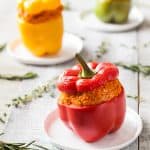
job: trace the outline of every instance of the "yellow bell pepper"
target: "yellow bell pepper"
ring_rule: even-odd
[[[51,55],[55,54],[59,52],[62,45],[63,30],[63,18],[61,13],[60,13],[55,16],[53,16],[48,19],[47,20],[35,23],[30,22],[22,17],[18,16],[17,20],[19,28],[22,41],[25,47],[27,47],[30,52],[34,55],[39,56]],[[45,10],[48,11],[53,9],[45,5],[45,3],[43,2],[43,7],[41,1],[53,2],[55,5],[53,3],[53,5],[55,9],[60,6],[59,5],[56,7],[56,1],[59,2],[61,1],[59,0],[29,0],[31,1],[36,1],[36,5],[29,5],[28,3],[28,6],[24,7],[21,2],[27,2],[28,0],[21,0],[18,4],[19,7],[23,7],[24,12],[30,14],[31,12],[41,13],[36,11],[38,10],[37,7],[38,7],[37,3],[38,1],[40,6],[39,9],[41,12]],[[35,11],[32,12],[32,10],[33,10]],[[51,5],[50,5],[51,7],[53,6]]]

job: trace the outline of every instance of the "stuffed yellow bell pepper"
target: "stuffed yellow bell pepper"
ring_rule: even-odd
[[[19,0],[18,3],[18,16],[17,20],[21,36],[21,39],[25,47],[34,55],[39,56],[52,55],[58,53],[62,45],[63,29],[63,20],[62,13],[63,7],[60,0]]]

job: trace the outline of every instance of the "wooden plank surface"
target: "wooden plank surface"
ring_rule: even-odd
[[[141,100],[139,110],[139,112],[143,120],[143,122],[144,126],[143,131],[139,139],[139,149],[142,150],[149,150],[150,148],[150,79],[149,77],[145,77],[142,75],[140,75],[140,94]],[[150,65],[150,44],[146,45],[148,46],[143,46],[144,43],[149,43],[150,39],[150,19],[149,15],[150,13],[149,8],[145,9],[142,9],[143,13],[144,13],[146,18],[145,23],[141,30],[139,32],[139,40],[138,38],[139,44],[139,48],[140,46],[139,53],[139,63],[143,64],[144,65]]]
[[[130,47],[137,45],[141,46],[140,45],[144,42],[149,39],[150,30],[148,21],[146,21],[141,29],[128,32],[120,33],[105,33],[92,31],[85,28],[81,25],[78,17],[76,13],[73,12],[69,13],[65,13],[65,30],[79,35],[85,37],[84,44],[84,50],[82,54],[88,59],[96,59],[95,52],[102,41],[109,42],[108,53],[102,58],[97,60],[102,61],[107,61],[116,62],[121,61],[130,64],[137,64],[139,60],[137,59],[139,54],[140,62],[146,64],[150,64],[150,53],[149,49],[140,49],[139,53],[135,50]],[[40,140],[45,142],[43,137],[44,137],[43,130],[43,121],[48,112],[52,109],[55,104],[55,101],[49,101],[49,97],[44,97],[44,99],[41,99],[33,103],[22,109],[14,110],[11,116],[8,124],[5,130],[5,134],[2,138],[6,140],[13,141],[30,141],[36,139]],[[40,74],[40,77],[36,80],[20,82],[12,82],[4,81],[0,80],[0,104],[4,103],[4,100],[9,101],[10,99],[23,94],[49,79],[56,74],[58,74],[64,69],[69,67],[73,65],[75,61],[74,60],[64,64],[55,66],[46,67],[42,67],[26,66],[15,61],[9,57],[6,52],[0,54],[0,70],[11,73],[20,73],[24,72],[31,70]],[[123,150],[146,150],[150,149],[150,130],[149,126],[150,126],[149,116],[150,112],[149,107],[150,107],[149,96],[150,98],[149,89],[150,89],[149,78],[145,78],[140,75],[140,83],[138,78],[138,74],[133,73],[129,71],[120,68],[120,79],[124,86],[126,90],[126,94],[133,95],[133,96],[138,95],[139,91],[138,90],[139,82],[140,84],[140,96],[144,98],[144,101],[140,105],[140,114],[144,121],[144,129],[142,134],[139,139],[140,144],[137,141]],[[15,2],[7,0],[6,1],[0,0],[1,5],[0,6],[0,41],[8,41],[18,36],[15,20]],[[72,1],[74,9],[82,10],[86,7],[91,7],[91,2],[87,4],[87,0],[83,0],[81,5],[81,1]],[[128,105],[138,112],[138,102],[132,99],[128,99],[127,102]],[[150,14],[149,10],[145,11],[144,9],[145,14]],[[122,44],[128,45],[128,48],[120,45]],[[42,117],[37,117],[37,114],[39,115]],[[38,120],[41,123],[37,123]],[[4,16],[7,14],[7,17]]]

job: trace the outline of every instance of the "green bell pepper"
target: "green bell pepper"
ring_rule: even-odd
[[[131,0],[97,0],[96,6],[94,10],[95,14],[97,17],[98,18],[104,22],[111,23],[115,23],[120,24],[126,22],[128,20],[128,16],[130,11],[131,4]]]

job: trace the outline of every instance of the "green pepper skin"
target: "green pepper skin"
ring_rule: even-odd
[[[97,0],[97,2],[96,6],[94,10],[95,14],[96,15],[98,19],[102,20],[103,22],[110,23],[114,23],[119,24],[124,23],[128,20],[128,16],[130,11],[131,4],[131,0]]]

